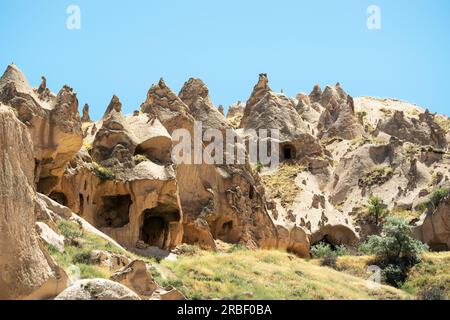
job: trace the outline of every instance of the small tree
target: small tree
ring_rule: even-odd
[[[404,219],[396,217],[387,217],[380,236],[371,236],[361,247],[362,251],[376,256],[377,264],[384,269],[383,275],[386,282],[392,285],[399,286],[406,278],[409,268],[421,260],[421,253],[427,249],[427,246],[412,238],[412,228]]]
[[[365,244],[364,246],[368,252],[375,255],[379,260],[387,263],[388,264],[406,262],[411,265],[420,261],[420,254],[427,249],[427,246],[412,238],[412,227],[404,219],[397,217],[387,217],[380,236],[371,236]]]
[[[371,196],[369,199],[367,206],[368,214],[373,220],[376,225],[378,226],[382,219],[386,216],[388,211],[387,210],[383,202],[380,198],[375,196]]]

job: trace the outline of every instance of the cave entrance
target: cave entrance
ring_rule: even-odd
[[[103,196],[101,199],[101,203],[102,203],[95,216],[95,222],[98,227],[109,228],[119,228],[124,226],[129,223],[129,209],[132,203],[131,196],[129,195],[119,195],[115,196]]]
[[[295,157],[295,150],[293,146],[291,145],[284,145],[282,148],[282,157],[284,161],[286,161],[293,160]]]
[[[235,234],[236,236],[234,221],[230,218],[221,218],[216,221],[215,226],[215,238],[219,239],[225,242],[232,243],[236,242],[237,238],[236,240]]]
[[[180,214],[178,209],[168,205],[160,205],[154,208],[144,210],[142,216],[142,220],[140,236],[140,240],[144,241],[147,245],[157,247],[164,249],[170,245],[170,224],[176,222],[177,224],[180,220]]]
[[[68,200],[65,194],[61,192],[52,192],[49,196],[49,198],[62,205],[66,207],[67,207],[68,203]]]

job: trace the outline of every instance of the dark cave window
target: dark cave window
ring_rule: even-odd
[[[129,209],[132,203],[130,195],[118,195],[116,196],[106,196],[102,197],[102,204],[98,210],[95,216],[95,221],[98,227],[121,228],[129,223]]]

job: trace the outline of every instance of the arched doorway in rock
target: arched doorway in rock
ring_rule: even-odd
[[[286,161],[293,160],[296,158],[296,151],[293,145],[289,144],[285,144],[281,146],[281,157],[282,161]]]
[[[52,192],[49,196],[49,198],[62,205],[67,207],[68,205],[68,200],[66,195],[62,192]]]
[[[144,210],[142,214],[141,220],[140,239],[148,245],[158,247],[162,249],[167,249],[170,245],[170,224],[180,222],[181,218],[180,213],[178,208],[171,205],[163,204],[159,204],[158,206],[153,208]]]
[[[238,242],[236,228],[236,224],[234,220],[230,217],[222,217],[218,219],[217,219],[214,224],[214,237],[215,239],[219,239],[225,242],[230,243],[236,243]]]
[[[106,228],[119,228],[123,227],[129,223],[129,210],[132,203],[131,196],[129,195],[116,195],[112,196],[105,196],[101,197],[101,203],[96,211],[94,218],[94,221],[97,227]]]

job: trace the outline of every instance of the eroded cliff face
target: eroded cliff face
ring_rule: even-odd
[[[0,101],[16,110],[18,118],[27,126],[34,145],[34,156],[36,163],[36,181],[38,191],[48,195],[58,183],[64,172],[65,166],[81,148],[82,142],[81,122],[78,110],[78,101],[76,95],[70,87],[64,86],[56,96],[43,83],[39,89],[33,89],[21,71],[14,65],[9,65],[0,80]]]
[[[34,166],[33,144],[26,126],[19,121],[11,108],[0,104],[0,147],[1,151],[0,166],[0,265],[1,272],[0,279],[0,299],[43,299],[53,297],[67,287],[67,277],[62,269],[58,267],[42,246],[38,238],[35,227],[36,218],[35,211]]]
[[[277,232],[268,214],[262,187],[252,172],[249,164],[237,165],[210,165],[204,164],[177,164],[176,169],[176,175],[179,188],[180,202],[185,219],[184,224],[184,241],[190,243],[197,243],[204,247],[215,248],[214,240],[219,239],[232,243],[240,243],[254,248],[259,247],[277,247]],[[142,111],[159,120],[171,134],[175,129],[184,128],[189,132],[194,139],[194,120],[203,121],[204,129],[217,126],[219,130],[231,129],[219,112],[211,104],[206,86],[198,80],[190,79],[181,90],[180,97],[184,99],[186,104],[162,81],[152,87],[147,94],[147,99],[141,106]]]
[[[146,250],[152,247],[171,250],[183,243],[196,244],[204,248],[215,249],[218,240],[254,248],[283,248],[305,258],[309,256],[310,245],[323,241],[336,245],[354,246],[360,238],[377,231],[374,227],[361,222],[358,215],[364,211],[369,197],[373,195],[380,197],[389,210],[415,210],[435,189],[449,186],[450,158],[448,152],[448,130],[445,125],[449,119],[400,101],[365,97],[353,99],[339,84],[321,89],[316,85],[309,95],[300,92],[295,98],[271,91],[267,74],[261,74],[246,104],[238,103],[231,107],[226,118],[212,103],[207,86],[200,79],[190,78],[177,95],[161,80],[150,88],[140,110],[128,115],[122,114],[122,104],[117,96],[113,96],[101,120],[92,122],[87,105],[80,120],[76,95],[67,85],[55,96],[47,87],[45,77],[38,89],[33,89],[17,67],[9,66],[0,81],[0,101],[14,111],[13,118],[4,110],[6,125],[17,122],[11,129],[18,137],[5,130],[3,147],[27,134],[31,141],[16,144],[28,150],[22,156],[13,152],[15,161],[24,163],[25,176],[30,192],[19,190],[19,194],[32,198],[35,189],[68,208],[130,250]],[[177,163],[172,157],[172,152],[179,141],[172,138],[176,129],[185,129],[190,135],[189,153],[194,154],[195,139],[212,129],[223,134],[230,133],[239,140],[232,152],[243,151],[247,156],[248,140],[261,129],[279,129],[279,158],[282,165],[275,169],[248,163],[235,164]],[[418,236],[426,243],[445,243],[448,230],[435,227],[446,223],[444,218],[436,222],[429,217],[424,219]],[[31,287],[37,288],[58,273],[50,261],[39,268],[41,275]],[[231,141],[224,140],[222,155],[224,160],[228,154]],[[4,179],[1,190],[16,186],[15,182]],[[9,198],[5,205],[11,207],[15,195],[7,193]],[[33,293],[35,289],[24,289],[21,298]],[[202,155],[207,149],[207,142],[199,144]],[[195,122],[202,122],[200,133],[195,130]],[[28,226],[34,223],[28,218],[22,222]],[[20,210],[29,210],[26,200]],[[445,213],[445,202],[439,210]],[[36,243],[26,243],[34,249]],[[9,172],[20,168],[11,167]]]

